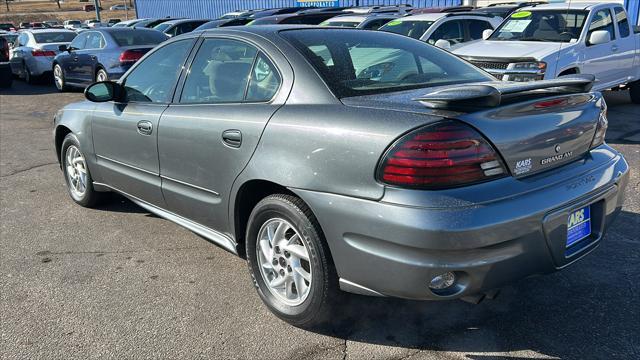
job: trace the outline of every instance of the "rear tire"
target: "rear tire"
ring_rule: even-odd
[[[31,72],[25,62],[23,66],[24,72],[24,78],[26,83],[32,85],[36,83],[37,78],[32,75]]]
[[[261,299],[274,314],[283,320],[295,326],[308,328],[326,324],[330,316],[331,308],[343,293],[338,288],[337,275],[320,225],[311,211],[301,199],[290,195],[276,194],[265,198],[256,205],[249,217],[246,238],[246,252],[249,269],[255,286]]]
[[[69,133],[64,139],[62,144],[60,157],[63,171],[69,194],[76,203],[84,207],[95,207],[102,199],[105,194],[94,191],[92,178],[83,153],[78,139],[73,133]]]
[[[637,82],[632,83],[629,90],[630,94],[631,100],[634,104],[640,104],[640,81],[635,81]]]
[[[63,69],[62,68],[59,64],[55,64],[53,71],[53,73],[54,83],[59,92],[64,92],[68,90],[69,90],[69,88],[66,84],[66,80]]]

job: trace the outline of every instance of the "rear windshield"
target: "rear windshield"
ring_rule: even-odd
[[[503,41],[526,41],[549,42],[570,42],[575,41],[579,38],[588,13],[581,10],[537,10],[535,11],[519,11],[512,14],[502,23],[489,39]]]
[[[81,21],[73,20],[69,20],[67,23],[67,24],[72,25],[77,25],[81,24]]]
[[[34,36],[36,43],[58,43],[71,42],[75,38],[76,34],[72,32],[49,32],[45,33],[40,33],[34,34]]]
[[[110,33],[111,35],[119,46],[146,45],[156,45],[166,40],[167,36],[160,32],[154,31],[147,31],[133,29],[129,31],[114,31]]]
[[[329,20],[319,24],[322,26],[346,27],[351,28],[356,28],[360,23],[361,22],[351,21],[333,21]]]
[[[494,80],[490,75],[444,51],[412,39],[382,32],[370,32],[351,30],[329,29],[282,30],[281,35],[295,46],[315,68],[337,97],[364,95],[445,85]]]
[[[393,20],[381,27],[379,30],[389,32],[395,33],[411,37],[415,39],[420,39],[434,22],[432,21],[411,21]]]

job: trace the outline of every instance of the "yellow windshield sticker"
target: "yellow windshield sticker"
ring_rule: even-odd
[[[512,15],[511,18],[517,18],[515,19],[524,18],[531,16],[533,14],[529,11],[520,11],[522,12],[517,12]]]
[[[403,22],[400,20],[393,20],[389,22],[385,25],[390,26],[396,26],[401,24]]]

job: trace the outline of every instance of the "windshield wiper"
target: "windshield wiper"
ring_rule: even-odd
[[[553,42],[553,40],[540,38],[534,37],[523,37],[525,38],[516,39],[519,41],[531,41],[548,42]]]

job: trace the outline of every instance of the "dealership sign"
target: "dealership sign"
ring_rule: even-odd
[[[298,7],[336,7],[340,4],[338,0],[328,0],[330,1],[322,0],[297,0],[296,2]]]

